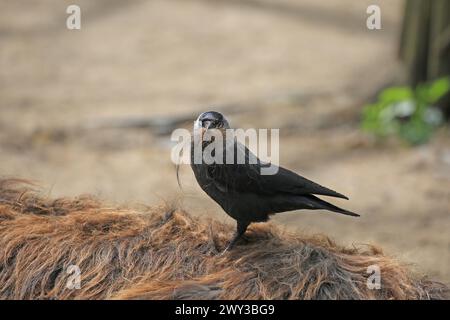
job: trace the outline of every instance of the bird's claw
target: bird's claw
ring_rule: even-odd
[[[228,247],[224,249],[224,250],[217,254],[217,257],[221,257],[225,255],[224,254],[228,251]]]
[[[235,242],[233,239],[225,248],[225,249],[217,255],[220,257],[222,256],[229,251],[234,247]]]

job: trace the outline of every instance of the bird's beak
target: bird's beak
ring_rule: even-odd
[[[209,129],[212,124],[212,122],[210,121],[208,121],[206,127],[207,128],[201,127],[201,142],[203,142],[203,137],[205,132]]]
[[[201,139],[200,141],[201,145],[203,143],[203,139],[204,133],[205,133],[207,129],[206,129],[202,127],[201,129],[200,127],[200,135]]]

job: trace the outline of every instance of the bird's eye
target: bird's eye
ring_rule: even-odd
[[[203,127],[208,128],[219,128],[223,126],[222,122],[217,120],[203,120],[202,125]]]

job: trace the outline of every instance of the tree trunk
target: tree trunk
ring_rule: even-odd
[[[400,43],[400,57],[405,66],[407,78],[410,85],[414,86],[421,82],[433,80],[446,75],[450,75],[450,1],[446,0],[406,0],[405,10]],[[448,118],[450,115],[450,98],[448,93],[438,104],[443,110]]]

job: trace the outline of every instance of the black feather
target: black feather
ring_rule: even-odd
[[[280,167],[274,167],[279,170],[274,175],[262,175],[262,168],[269,166],[260,160],[247,148],[234,139],[231,144],[224,143],[222,164],[215,163],[207,164],[203,162],[198,164],[194,163],[194,143],[191,144],[191,167],[201,188],[224,209],[224,211],[238,222],[238,229],[235,237],[230,244],[230,248],[242,234],[250,223],[268,220],[270,215],[281,212],[302,209],[316,210],[321,209],[351,216],[360,216],[355,213],[338,207],[315,196],[320,195],[349,199],[344,195],[305,178],[287,169]],[[234,162],[230,164],[226,163],[227,155],[231,151],[234,155]],[[214,122],[226,121],[225,118],[215,117]],[[237,164],[240,156],[245,159],[245,163]],[[203,148],[210,143],[216,142],[202,142]]]

